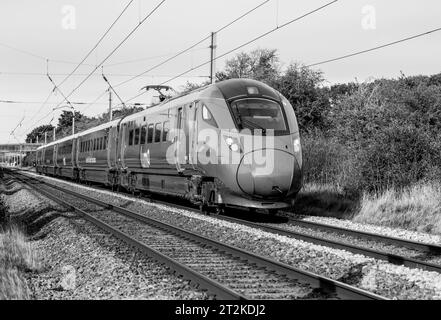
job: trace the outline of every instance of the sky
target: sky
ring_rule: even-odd
[[[54,87],[46,76],[47,71],[58,86],[93,47],[130,1],[104,0],[1,0],[0,6],[0,143],[23,142],[27,133],[37,126],[51,123],[55,125],[62,110],[52,110],[56,105],[64,106],[62,94],[58,91],[50,93]],[[241,51],[248,52],[257,48],[277,49],[283,68],[294,62],[310,64],[367,49],[441,27],[441,2],[437,0],[339,0],[325,8],[288,25],[216,61],[216,70],[222,70],[225,61]],[[157,65],[178,52],[189,47],[266,0],[166,0],[104,63],[100,68],[69,97],[69,101],[89,103],[96,100],[96,104],[78,104],[75,109],[89,116],[99,115],[108,109],[108,95],[104,93],[108,86],[101,76],[102,71],[114,86]],[[407,75],[428,75],[441,72],[441,31],[432,34],[361,55],[313,67],[322,71],[327,85],[357,80],[361,82],[377,78],[392,78],[400,76],[401,72]],[[222,54],[270,30],[325,4],[331,0],[269,0],[253,12],[217,34],[217,56]],[[120,43],[161,0],[134,0],[107,35],[78,70],[59,87],[64,96],[71,93]],[[185,54],[142,76],[115,88],[119,96],[125,101],[140,93],[143,86],[162,83],[210,59],[210,41],[206,40]],[[201,83],[209,76],[209,64],[165,84],[178,89],[188,81]],[[131,102],[151,103],[152,94],[144,94]],[[21,103],[6,103],[1,101],[12,101]]]

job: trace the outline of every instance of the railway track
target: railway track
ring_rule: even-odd
[[[25,184],[30,186],[43,195],[81,214],[84,218],[162,263],[179,275],[215,295],[220,299],[285,299],[308,298],[375,299],[386,299],[383,297],[347,284],[299,269],[236,247],[230,246],[126,209],[108,204],[104,202],[70,190],[47,184],[38,179],[12,173],[13,177]]]
[[[281,227],[271,226],[264,223],[258,223],[236,217],[224,215],[216,215],[215,217],[229,222],[236,223],[259,229],[265,231],[301,240],[319,245],[345,250],[356,254],[360,254],[377,259],[383,260],[398,265],[402,265],[411,268],[417,268],[441,273],[441,265],[426,262],[420,259],[411,258],[396,254],[373,249],[362,246],[352,244],[345,241],[337,241],[321,236],[317,236],[291,230]],[[342,235],[346,235],[353,238],[358,238],[387,244],[399,247],[403,247],[432,255],[441,255],[441,246],[425,243],[397,238],[384,236],[383,235],[348,229],[319,223],[293,219],[286,215],[290,213],[280,212],[288,218],[288,223],[297,226]],[[170,206],[180,209],[188,210],[197,213],[201,212],[193,207],[154,199],[150,199],[152,202]]]
[[[431,254],[440,255],[441,253],[441,246],[425,243],[414,241],[407,240],[399,238],[385,236],[378,234],[361,231],[358,231],[340,227],[325,224],[314,222],[305,221],[296,219],[290,219],[290,223],[297,225],[302,227],[315,229],[347,235],[361,238],[371,240],[382,242],[388,244],[405,247],[411,249],[413,249]]]

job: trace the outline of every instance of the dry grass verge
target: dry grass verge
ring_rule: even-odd
[[[341,190],[332,185],[307,183],[297,197],[293,212],[300,215],[333,217],[353,220],[354,222],[365,223],[433,234],[441,234],[441,184],[427,182],[401,189],[390,189],[386,191],[377,193],[364,193],[359,199],[350,197]]]
[[[358,211],[353,220],[356,222],[368,223],[401,228],[408,230],[437,234],[441,234],[441,185],[434,183],[424,183],[400,190],[388,190],[382,193],[369,195],[365,194],[360,201],[360,206]]]
[[[16,226],[8,225],[8,209],[4,201],[4,196],[0,194],[0,211],[2,223],[0,227],[0,300],[31,299],[31,294],[26,282],[26,273],[39,270],[41,267],[37,254],[30,242],[27,241],[25,233]]]
[[[0,233],[0,300],[21,299],[30,299],[30,292],[25,279],[25,273],[40,270],[40,265],[38,257],[34,249],[31,244],[27,242],[26,237],[22,231],[14,227],[6,230]]]

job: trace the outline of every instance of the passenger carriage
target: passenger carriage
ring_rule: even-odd
[[[90,129],[79,134],[39,148],[38,153],[40,160],[37,164],[37,170],[42,173],[64,176],[82,181],[102,183],[113,187],[117,186],[132,191],[152,192],[182,196],[203,207],[210,206],[221,208],[226,205],[271,210],[289,206],[301,187],[302,173],[302,159],[299,132],[294,111],[288,100],[275,90],[261,82],[245,79],[235,79],[217,83],[165,101],[138,113]],[[269,170],[263,170],[256,159],[262,159],[262,154],[273,163]],[[50,161],[52,152],[56,163],[53,170]],[[256,144],[261,134],[263,143]],[[73,162],[67,155],[72,151]],[[71,168],[72,176],[67,173]]]

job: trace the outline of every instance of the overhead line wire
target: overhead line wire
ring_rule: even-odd
[[[113,27],[119,20],[121,17],[133,2],[135,0],[130,0],[119,15],[118,16],[108,28],[98,41],[86,55],[70,73],[70,74],[66,76],[58,86],[60,86],[75,73],[82,64],[98,46],[103,40]]]
[[[118,87],[135,79],[149,72],[154,70],[163,65],[174,59],[191,50],[198,45],[207,40],[211,38],[211,34],[208,35],[189,47],[179,52],[171,57],[141,73],[133,77],[115,85],[114,87]],[[253,8],[249,10],[237,18],[218,29],[215,33],[218,33],[222,31],[243,18],[256,10],[271,0],[266,0]]]
[[[122,44],[124,44],[131,35],[161,6],[167,0],[162,0],[159,4],[154,7],[136,26],[136,27],[132,29],[128,35],[108,54],[98,65],[96,65],[94,69],[66,96],[65,97],[54,109],[58,108],[59,106],[77,90],[83,85],[102,64],[116,52],[116,50],[120,48]],[[39,120],[37,123],[48,116],[52,111],[51,111]]]
[[[157,5],[156,5],[154,9],[150,11],[148,15],[147,15],[138,23],[136,27],[132,29],[128,35],[106,56],[89,74],[89,75],[84,78],[67,96],[67,98],[68,98],[85,83],[96,70],[120,48],[122,44],[126,43],[125,42],[150,16],[159,9],[159,7],[167,0],[163,0]],[[55,108],[59,107],[64,101],[63,99]]]
[[[369,52],[390,46],[407,41],[420,37],[436,32],[440,31],[441,27],[435,29],[412,36],[408,37],[395,41],[378,46],[368,49],[348,54],[338,57],[310,64],[305,67],[310,67],[324,64],[344,59],[351,57]]]
[[[264,33],[242,44],[220,55],[216,56],[213,60],[219,59],[227,55],[264,37],[278,30],[287,26],[308,16],[329,6],[339,1],[338,0],[334,0],[327,3],[298,17],[291,20]],[[183,72],[176,76],[167,80],[160,84],[161,85],[176,79],[192,71],[210,63],[211,63],[211,59],[207,61],[189,69],[187,71]]]

